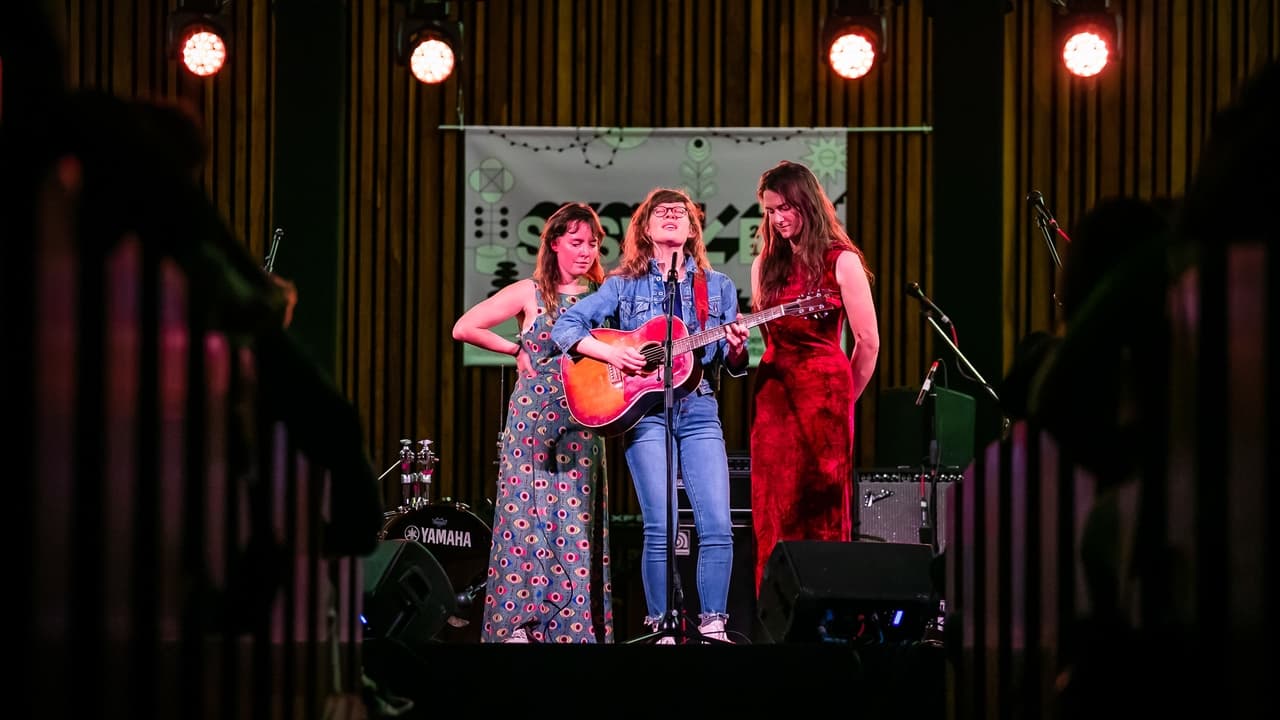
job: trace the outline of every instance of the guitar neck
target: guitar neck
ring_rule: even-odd
[[[704,330],[674,341],[672,349],[676,356],[718,341],[726,336],[725,326],[721,325]],[[744,316],[741,321],[748,329],[781,317],[785,315],[785,306],[781,305]]]

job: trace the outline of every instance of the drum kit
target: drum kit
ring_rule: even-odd
[[[421,544],[440,565],[452,586],[447,594],[454,608],[433,640],[442,643],[479,643],[483,625],[483,596],[486,584],[491,536],[491,528],[465,504],[447,498],[432,502],[431,491],[439,457],[432,449],[432,441],[402,439],[399,460],[382,474],[385,478],[398,464],[401,475],[401,505],[385,513],[379,541],[402,540]]]

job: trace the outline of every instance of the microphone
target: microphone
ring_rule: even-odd
[[[470,622],[463,616],[469,613],[473,604],[473,600],[486,589],[486,583],[478,583],[455,595],[454,602],[455,606],[453,611],[447,619],[447,623],[453,627],[466,627]]]
[[[460,611],[464,611],[470,608],[473,600],[486,590],[486,583],[479,583],[469,587],[456,595],[455,601]]]
[[[910,296],[915,297],[921,301],[927,309],[937,315],[940,322],[947,325],[951,325],[950,319],[933,302],[923,291],[918,282],[909,282],[906,286],[906,293]]]
[[[1056,227],[1057,223],[1052,214],[1048,209],[1044,201],[1043,194],[1039,191],[1032,190],[1027,196],[1026,199],[1031,206],[1033,210],[1052,226]]]
[[[920,406],[929,389],[931,388],[934,376],[939,365],[939,360],[935,359],[929,369],[924,379],[923,383],[915,401],[915,406]]]
[[[668,281],[674,283],[678,281],[678,271],[677,267],[679,252],[673,252],[672,258],[669,266]]]

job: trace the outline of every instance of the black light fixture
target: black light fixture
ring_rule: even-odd
[[[821,46],[824,50],[827,63],[836,74],[847,79],[858,79],[869,73],[885,52],[887,33],[887,22],[880,3],[875,0],[840,0],[826,19],[824,25]]]
[[[449,20],[449,3],[441,0],[404,0],[406,7],[405,14],[397,21],[395,51],[397,61],[407,66],[415,78],[426,84],[440,84],[450,77],[455,67],[460,46],[458,24]]]
[[[1055,22],[1055,52],[1060,56],[1064,66],[1071,75],[1083,78],[1095,77],[1107,67],[1119,61],[1121,48],[1121,15],[1110,10],[1110,0],[1054,0],[1059,9]]]
[[[179,0],[177,9],[169,16],[167,24],[167,44],[171,58],[176,60],[190,73],[199,77],[211,77],[220,71],[230,57],[231,33],[226,11],[229,0]]]

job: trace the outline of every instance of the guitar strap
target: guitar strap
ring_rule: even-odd
[[[705,272],[699,267],[695,272],[693,278],[694,301],[700,329],[705,331],[709,317],[708,287]],[[712,376],[708,378],[714,391],[718,392],[720,383],[719,366],[717,365]]]
[[[705,272],[700,268],[695,271],[693,281],[694,299],[700,330],[705,330],[709,315],[709,306],[707,282]]]

